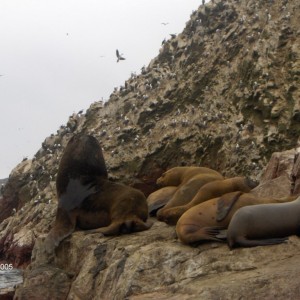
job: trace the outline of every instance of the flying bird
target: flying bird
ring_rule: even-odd
[[[124,54],[120,54],[117,48],[116,52],[117,60],[118,63],[120,60],[125,60],[125,59],[122,55]]]
[[[164,25],[168,25],[170,23],[166,22],[163,22],[160,24]]]

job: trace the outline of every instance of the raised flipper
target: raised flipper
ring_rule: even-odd
[[[89,196],[97,192],[98,191],[94,183],[86,184],[82,184],[80,180],[79,179],[75,179],[69,178],[68,184],[66,190],[59,198],[59,202],[58,206],[66,210],[66,211],[70,211],[76,208],[80,207],[81,203]]]
[[[228,199],[229,195],[232,195],[232,193],[229,193],[222,196],[218,199],[217,204],[216,221],[219,222],[225,219],[229,213],[231,209],[239,198],[243,193],[243,192],[238,191],[240,192],[235,192],[234,195],[229,198]]]
[[[253,240],[247,239],[244,237],[237,237],[234,242],[228,242],[229,246],[230,250],[231,249],[235,246],[244,247],[253,247],[258,246],[273,245],[283,243],[287,241],[289,237],[279,238],[261,239],[257,240]]]

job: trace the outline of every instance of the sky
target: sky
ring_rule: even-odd
[[[93,102],[108,99],[114,88],[124,84],[132,72],[140,73],[141,68],[148,65],[152,59],[158,55],[162,40],[170,38],[170,34],[182,32],[192,12],[202,4],[200,0],[52,0],[0,0],[0,101],[1,105],[0,126],[0,178],[6,178],[14,167],[25,157],[31,158],[39,150],[44,139],[57,131],[61,124],[65,124],[72,113],[87,109]],[[116,62],[116,48],[127,60]]]

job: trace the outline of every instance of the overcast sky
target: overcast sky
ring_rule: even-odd
[[[162,40],[171,33],[181,33],[193,10],[197,9],[202,2],[201,0],[53,0],[0,0],[0,37],[1,41],[0,54],[0,83],[1,116],[0,121],[0,178],[8,177],[11,170],[25,157],[31,158],[37,152],[45,138],[56,131],[60,125],[65,124],[72,113],[87,108],[95,101],[108,99],[114,87],[122,85],[129,77],[132,71],[140,72],[143,65],[148,65],[151,59],[158,55]],[[127,60],[116,63],[115,49],[123,53]],[[167,21],[168,25],[160,24]]]

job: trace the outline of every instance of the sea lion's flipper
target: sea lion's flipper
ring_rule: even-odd
[[[100,233],[106,236],[115,235],[116,235],[120,233],[127,233],[143,231],[149,229],[153,224],[153,222],[149,220],[149,219],[145,222],[139,219],[136,219],[132,220],[127,220],[123,222],[118,221],[114,222],[112,222],[109,226],[103,227],[97,228],[99,229],[89,230],[85,231],[85,234],[92,233]]]
[[[156,211],[160,209],[166,205],[175,193],[176,192],[178,188],[174,186],[166,186],[150,194],[147,199],[148,209],[150,215],[155,215]]]
[[[186,244],[189,244],[197,242],[204,240],[210,240],[214,241],[223,242],[223,240],[216,237],[219,233],[222,228],[223,227],[200,227],[196,225],[192,224],[187,224],[183,225],[181,224],[180,226],[176,228],[177,235],[182,242]]]
[[[222,241],[224,240],[218,237],[221,233],[221,230],[225,229],[223,228],[225,227],[220,227],[217,226],[213,227],[204,227],[202,228],[204,233],[207,237],[208,240]]]
[[[152,216],[155,216],[158,210],[165,206],[165,205],[168,201],[168,199],[163,199],[166,200],[165,203],[161,201],[158,201],[154,203],[151,203],[148,207],[149,214]]]
[[[110,225],[103,227],[101,227],[97,229],[91,230],[87,230],[86,233],[100,233],[106,236],[113,235],[117,235],[120,231],[120,223],[116,222],[112,222]]]
[[[220,229],[218,235],[217,233],[216,238],[223,240],[227,240],[227,231],[229,230],[225,229]]]
[[[219,222],[225,219],[229,213],[231,209],[239,198],[243,193],[244,192],[238,191],[240,192],[235,192],[233,196],[232,197],[232,193],[229,193],[222,196],[218,199],[217,203],[217,207],[216,218],[217,222]]]
[[[44,243],[45,249],[48,254],[54,253],[55,248],[59,245],[59,243],[73,232],[75,228],[76,224],[76,212],[67,212],[63,209],[62,208],[58,208],[58,209],[54,226],[46,237]]]
[[[136,218],[126,220],[123,222],[119,223],[119,233],[129,233],[143,231],[149,229],[153,224],[153,222],[149,220],[149,219],[145,222],[140,219],[135,217]]]
[[[280,238],[273,238],[265,239],[253,240],[247,239],[244,237],[237,237],[235,241],[235,244],[241,247],[251,247],[269,245],[273,245],[283,243],[287,241],[288,239],[288,237]],[[232,244],[231,247],[229,248],[232,248]]]
[[[79,208],[84,199],[98,191],[96,186],[92,183],[88,184],[84,184],[78,179],[69,178],[68,184],[66,190],[59,198],[59,206],[67,211],[69,211],[75,208]]]
[[[133,231],[136,232],[143,231],[148,229],[152,227],[153,223],[154,222],[148,219],[147,220],[146,222],[141,221],[143,220],[136,221],[133,225]]]

